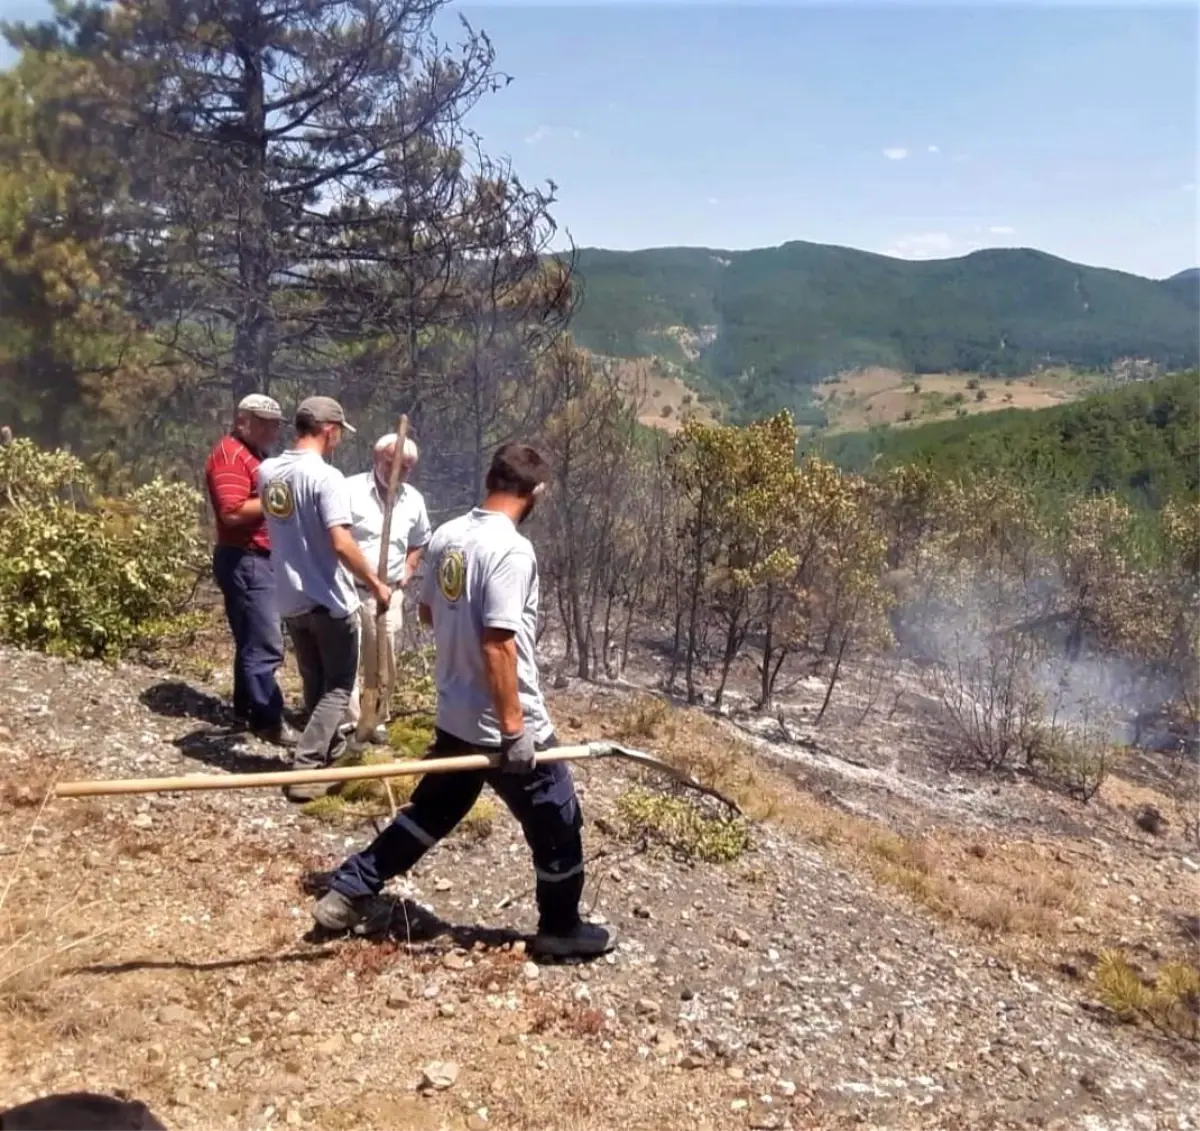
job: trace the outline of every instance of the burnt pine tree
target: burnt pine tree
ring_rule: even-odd
[[[463,117],[480,98],[505,84],[487,37],[463,23],[461,42],[450,48],[436,37],[432,23],[447,0],[126,0],[124,4],[60,7],[55,28],[15,29],[12,36],[86,53],[109,78],[112,137],[133,164],[118,238],[129,251],[129,280],[139,312],[202,377],[201,387],[238,398],[250,391],[300,392],[318,385],[365,405],[416,371],[419,348],[432,328],[454,324],[476,259],[497,256],[495,223],[481,223],[473,212],[495,213],[494,196],[477,191],[480,181],[502,181],[508,211],[522,222],[502,225],[517,245],[546,227],[553,193],[524,189],[505,167],[479,161]],[[501,250],[506,270],[537,271],[522,247],[515,256]]]

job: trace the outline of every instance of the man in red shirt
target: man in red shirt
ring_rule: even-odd
[[[213,562],[214,577],[223,594],[227,618],[235,643],[233,707],[236,718],[257,736],[278,746],[295,746],[296,735],[283,718],[283,697],[275,675],[283,660],[283,640],[275,593],[275,582],[266,525],[256,479],[258,465],[278,439],[282,418],[281,406],[270,397],[252,393],[239,403],[232,431],[217,443],[207,459],[204,476],[216,519],[216,543]]]

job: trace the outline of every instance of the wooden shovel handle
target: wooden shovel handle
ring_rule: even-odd
[[[325,783],[437,773],[465,772],[494,769],[499,765],[499,757],[481,753],[449,757],[413,759],[362,766],[331,767],[319,769],[242,774],[199,774],[157,778],[92,780],[57,783],[54,787],[53,797],[64,798],[202,790],[225,790],[274,787],[296,784]],[[595,752],[587,745],[554,748],[537,754],[536,760],[539,764],[583,759]]]

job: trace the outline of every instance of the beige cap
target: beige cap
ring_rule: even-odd
[[[280,405],[271,397],[261,394],[249,394],[238,403],[237,412],[252,415],[269,420],[282,420],[283,416]]]

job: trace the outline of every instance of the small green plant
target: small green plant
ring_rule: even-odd
[[[617,816],[623,831],[630,836],[643,836],[671,848],[685,858],[693,858],[716,863],[724,863],[738,859],[751,845],[749,826],[743,819],[710,818],[688,800],[663,794],[650,792],[639,787],[631,787],[617,798]]]
[[[433,717],[419,712],[418,714],[393,718],[387,727],[388,743],[399,758],[419,758],[425,754],[434,737]]]
[[[978,390],[980,387],[980,382],[978,378],[971,378],[966,383],[966,388],[969,390]]]
[[[986,400],[988,395],[985,389],[980,388],[976,391],[975,400],[978,402],[982,402]]]
[[[333,824],[353,824],[379,815],[387,810],[374,801],[348,801],[339,793],[331,793],[306,802],[301,808],[302,814]]]

